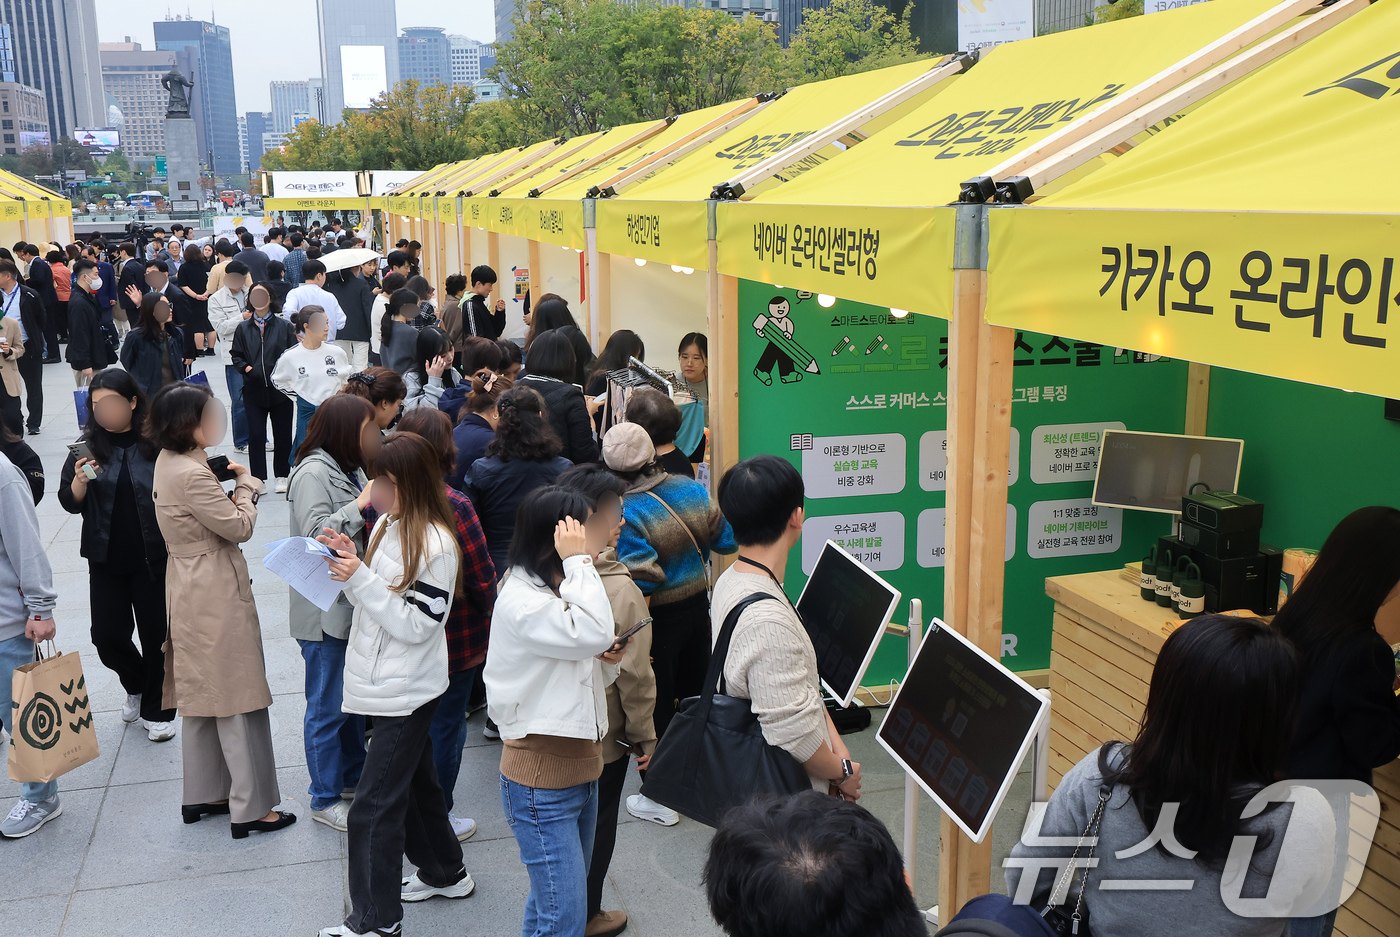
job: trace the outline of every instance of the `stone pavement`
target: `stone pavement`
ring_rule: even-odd
[[[64,813],[28,839],[0,841],[0,918],[20,937],[163,937],[188,934],[309,937],[344,917],[345,835],[310,821],[302,733],[304,664],[287,628],[287,587],[261,567],[262,545],[289,535],[286,499],[270,492],[261,500],[256,534],[245,547],[263,629],[268,679],[274,696],[271,717],[283,802],[301,817],[289,830],[232,841],[225,817],[186,826],[180,821],[181,775],[180,739],[152,744],[140,724],[127,726],[119,718],[124,692],[114,675],[101,665],[88,637],[90,600],[86,562],[79,556],[80,518],[63,512],[55,493],[66,446],[77,434],[71,373],[66,364],[45,365],[45,417],[41,436],[26,438],[42,458],[49,477],[47,493],[37,509],[59,597],[56,615],[58,649],[82,654],[102,756],[59,780]],[[476,818],[480,830],[465,846],[466,864],[478,887],[464,902],[437,899],[405,908],[406,936],[459,935],[517,935],[529,881],[502,813],[498,785],[499,744],[482,738],[483,713],[473,715],[456,795],[457,812]],[[711,830],[688,819],[669,829],[633,819],[624,810],[603,907],[626,910],[636,937],[709,937],[720,933],[710,918],[699,881]],[[873,727],[846,739],[856,759],[863,763],[864,793],[861,802],[885,822],[901,842],[904,777],[875,741]],[[937,902],[938,809],[925,797],[921,801],[917,895],[923,907]],[[1023,823],[1029,796],[1029,775],[1023,769],[994,832],[994,860],[998,867]],[[222,366],[206,357],[195,364],[210,372],[211,386],[227,402]],[[16,785],[0,781],[0,817],[14,804]],[[632,773],[626,793],[637,791],[637,774]],[[1000,873],[993,872],[993,886],[1001,891]]]

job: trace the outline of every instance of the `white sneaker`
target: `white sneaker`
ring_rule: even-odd
[[[637,818],[656,823],[667,827],[676,825],[679,821],[679,814],[674,810],[656,802],[641,793],[628,796],[626,803],[627,812]]]
[[[289,482],[287,477],[277,477],[275,484],[275,493],[284,494],[288,491]]]
[[[242,454],[246,454],[248,449],[249,448],[245,445],[241,446],[234,446],[235,452]]]
[[[156,722],[147,720],[144,724],[148,731],[149,740],[155,742],[163,742],[173,739],[177,733],[173,722],[165,721]]]
[[[274,442],[270,439],[266,441],[265,446],[266,451],[270,452],[274,451]]]
[[[311,814],[313,821],[321,823],[341,832],[346,832],[348,828],[348,819],[349,803],[341,800],[322,810],[312,809]]]
[[[475,820],[471,818],[460,818],[449,813],[449,820],[453,830],[459,842],[464,842],[473,836],[477,830],[477,825]]]
[[[483,737],[489,740],[500,740],[501,738],[498,728],[493,723],[488,720],[484,726],[482,732]]]
[[[319,933],[319,937],[398,937],[402,933],[400,921],[387,929],[377,929],[364,933],[354,931],[344,924],[323,928]]]
[[[141,694],[132,695],[128,694],[122,708],[121,717],[123,722],[128,724],[136,722],[140,717],[140,709],[142,698]]]
[[[412,875],[402,880],[401,900],[405,902],[418,902],[436,896],[458,899],[468,897],[474,890],[474,882],[470,874],[464,873],[462,879],[454,884],[443,887],[431,886],[421,880],[416,870]]]

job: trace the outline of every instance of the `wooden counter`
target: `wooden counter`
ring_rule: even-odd
[[[1138,589],[1121,576],[1119,569],[1046,579],[1046,592],[1055,602],[1049,684],[1052,696],[1049,770],[1052,789],[1076,762],[1108,740],[1133,740],[1143,715],[1153,666],[1167,636],[1162,625],[1175,617],[1171,610],[1142,600]],[[1381,818],[1358,890],[1339,911],[1335,933],[1341,937],[1397,937],[1400,933],[1400,764],[1398,760],[1376,771],[1373,783],[1381,802]]]

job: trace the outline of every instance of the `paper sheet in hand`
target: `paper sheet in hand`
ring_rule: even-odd
[[[263,560],[265,568],[286,582],[296,591],[323,611],[328,611],[345,584],[331,579],[326,559],[331,553],[324,545],[310,538],[294,537],[264,545],[267,553]]]

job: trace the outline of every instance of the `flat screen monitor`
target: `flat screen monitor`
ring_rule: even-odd
[[[1092,500],[1095,505],[1180,514],[1182,507],[1182,498],[1193,490],[1237,491],[1243,440],[1224,438],[1153,433],[1108,429],[1104,433]]]
[[[827,691],[845,707],[850,705],[902,594],[834,542],[827,540],[797,603],[797,608],[816,650],[820,680]]]
[[[1049,711],[1049,700],[941,621],[934,619],[878,730],[877,741],[974,842],[982,842],[994,818]]]

